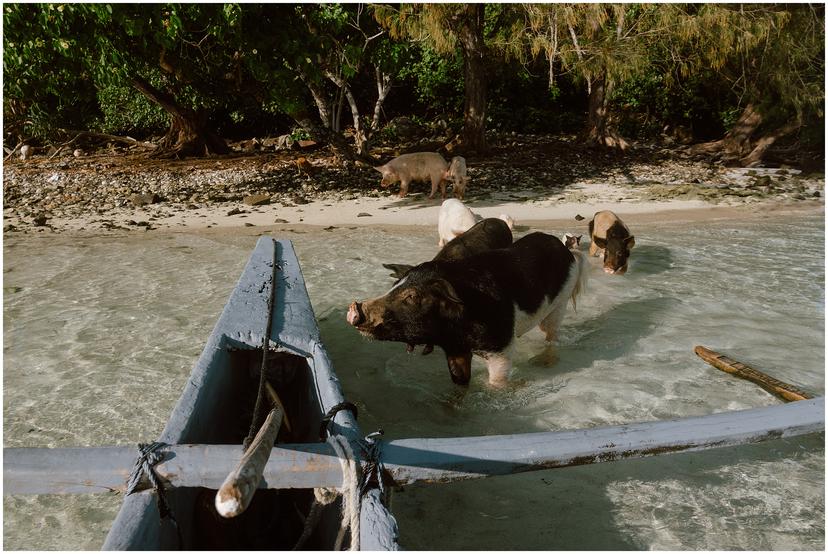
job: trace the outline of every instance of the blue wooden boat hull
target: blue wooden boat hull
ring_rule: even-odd
[[[319,336],[319,331],[292,243],[263,237],[259,240],[202,353],[158,441],[168,444],[241,444],[252,412],[268,314],[267,304],[274,261],[277,265],[268,370],[270,380],[283,400],[293,428],[290,434],[283,429],[277,442],[318,443],[322,419],[330,408],[344,401],[339,383]],[[104,543],[103,550],[234,549],[292,549],[302,530],[302,515],[306,515],[313,499],[313,489],[258,490],[249,510],[239,518],[221,521],[211,510],[215,490],[196,488],[177,488],[165,493],[181,534],[169,519],[160,519],[154,491],[148,490],[127,496]],[[369,491],[362,499],[361,549],[396,549],[396,522],[382,504],[379,491]],[[320,522],[304,547],[316,550],[332,549],[341,522],[340,501],[325,507]],[[351,412],[339,410],[329,426],[330,432],[356,442],[363,436]]]

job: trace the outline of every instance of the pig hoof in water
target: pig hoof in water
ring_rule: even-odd
[[[447,356],[447,360],[452,381],[456,384],[466,386],[470,383],[471,360],[471,352],[457,356]]]

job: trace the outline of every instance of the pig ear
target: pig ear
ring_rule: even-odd
[[[593,237],[592,239],[596,246],[600,248],[605,249],[607,245],[607,240],[604,238],[597,237]]]
[[[463,303],[457,294],[453,286],[446,279],[439,279],[433,282],[432,289],[439,299],[440,309],[446,316],[453,317],[458,317],[462,314]]]
[[[384,174],[385,172],[386,165],[382,165],[380,166],[376,166],[372,168],[379,172]]]
[[[629,236],[624,241],[627,248],[630,249],[634,247],[635,243],[635,241],[634,236]]]

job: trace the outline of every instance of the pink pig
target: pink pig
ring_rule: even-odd
[[[420,152],[401,155],[383,165],[373,168],[383,174],[381,186],[386,187],[398,181],[401,183],[399,197],[407,196],[409,184],[413,181],[431,181],[431,192],[428,198],[433,198],[439,184],[441,191],[442,198],[446,198],[446,174],[450,166],[438,152]]]

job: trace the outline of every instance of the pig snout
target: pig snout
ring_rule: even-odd
[[[627,270],[627,265],[617,268],[610,267],[606,266],[603,269],[605,273],[613,275],[621,275],[625,274]]]
[[[355,301],[350,304],[346,318],[348,323],[353,326],[357,326],[365,321],[365,316],[361,308],[361,304]]]

